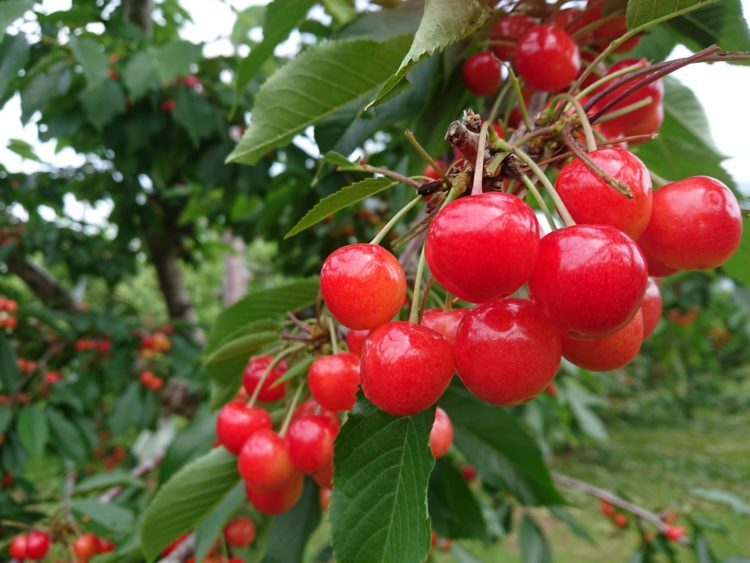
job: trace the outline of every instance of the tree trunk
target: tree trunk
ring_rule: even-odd
[[[81,304],[43,268],[25,259],[13,256],[7,259],[6,264],[9,272],[17,276],[39,297],[46,307],[55,308],[59,310],[74,311],[81,310]]]
[[[232,247],[233,252],[225,254],[223,258],[224,268],[224,276],[221,293],[223,305],[228,307],[244,297],[247,292],[248,283],[252,278],[252,274],[247,268],[245,261],[245,256],[246,244],[241,238],[234,236],[230,230],[226,230],[223,234],[222,238],[224,243]]]
[[[153,0],[123,0],[123,15],[124,19],[142,28],[146,36],[150,36],[152,32],[152,20]]]

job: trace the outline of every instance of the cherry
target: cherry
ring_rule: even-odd
[[[258,400],[262,402],[272,402],[277,401],[283,398],[286,392],[286,383],[273,386],[274,382],[282,376],[287,371],[288,367],[286,363],[282,360],[274,366],[264,382],[258,395]],[[273,360],[272,356],[260,356],[251,359],[244,371],[243,376],[243,385],[248,395],[252,396],[263,375]]]
[[[166,113],[170,113],[173,112],[176,106],[176,101],[172,98],[167,98],[161,105],[161,110]]]
[[[495,94],[499,88],[502,78],[500,62],[495,58],[491,52],[480,52],[470,56],[464,63],[463,70],[463,77],[468,89],[476,96],[489,96]]]
[[[187,538],[188,533],[186,533],[176,538],[166,547],[161,551],[160,556],[165,557],[170,554],[173,550]]]
[[[680,270],[677,268],[673,268],[662,263],[649,254],[649,253],[639,242],[639,246],[646,260],[648,268],[648,272],[650,276],[659,277],[665,277],[674,274]]]
[[[660,262],[675,268],[697,270],[712,269],[724,263],[734,252],[739,244],[742,234],[742,222],[741,213],[737,200],[728,187],[718,180],[707,176],[696,176],[668,184],[655,192],[652,216],[647,228],[639,242],[646,252]]]
[[[436,331],[423,326],[397,320],[382,326],[372,332],[366,341],[362,356],[361,377],[362,389],[366,397],[382,410],[394,416],[405,416],[415,414],[428,408],[438,400],[449,384],[453,373],[453,354],[450,344]]]
[[[75,555],[80,558],[85,560],[91,558],[97,554],[99,549],[98,538],[92,533],[86,533],[76,538],[72,546]]]
[[[11,557],[15,559],[22,560],[26,558],[27,548],[29,536],[28,534],[17,534],[13,539],[10,544],[9,550]]]
[[[561,337],[533,302],[519,299],[505,299],[497,302],[479,305],[467,313],[459,328],[455,344],[456,368],[459,376],[467,388],[479,398],[491,404],[504,406],[518,404],[530,399],[545,389],[550,383],[558,370],[561,358]]]
[[[432,428],[430,434],[430,447],[432,454],[436,459],[443,456],[448,450],[453,442],[454,432],[452,423],[447,413],[441,407],[436,407],[435,416]]]
[[[526,83],[539,90],[546,91],[553,91],[561,89],[571,83],[579,73],[580,67],[580,53],[577,45],[570,35],[554,25],[542,24],[531,29],[520,39],[515,52],[515,61],[519,73]]]
[[[256,528],[253,520],[245,516],[238,516],[229,521],[224,528],[223,532],[225,541],[229,546],[241,548],[249,547],[253,542],[256,536]]]
[[[243,445],[251,434],[260,429],[270,430],[272,426],[272,421],[268,411],[258,407],[249,407],[241,401],[234,401],[225,405],[219,413],[216,424],[218,440],[229,451],[235,455],[239,455]]]
[[[593,371],[609,371],[623,367],[632,361],[639,352],[644,336],[644,324],[642,312],[639,310],[633,318],[622,328],[610,335],[600,339],[586,340],[575,339],[568,336],[563,336],[562,345],[563,356],[575,365]]]
[[[26,558],[33,560],[40,560],[44,558],[49,550],[50,544],[50,538],[48,534],[40,531],[32,531],[28,536],[26,547]]]
[[[424,311],[421,324],[441,334],[452,346],[455,342],[455,339],[459,324],[469,309],[455,309],[447,311],[435,308]]]
[[[262,429],[252,433],[245,443],[238,457],[238,470],[243,479],[256,490],[263,492],[268,492],[278,490],[288,485],[297,475],[285,442],[274,430]]]
[[[517,41],[537,24],[536,20],[528,16],[521,14],[511,14],[498,20],[493,26],[491,35],[493,41],[492,50],[496,57],[501,60],[510,62],[514,62],[515,49]]]
[[[108,553],[114,551],[116,547],[114,543],[107,540],[103,538],[98,538],[98,553]]]
[[[584,15],[583,10],[576,8],[566,8],[555,11],[551,22],[557,27],[571,34],[578,30],[580,27],[576,25],[580,22]]]
[[[601,41],[603,46],[608,46],[614,40],[618,38],[628,31],[625,15],[619,15],[605,21],[593,31],[593,37],[597,42]],[[624,53],[630,51],[635,48],[640,41],[641,36],[636,36],[629,39],[615,49],[614,53]]]
[[[589,73],[582,83],[582,89],[587,87],[593,84],[607,74],[607,67],[603,62],[599,62],[595,67],[592,72]],[[583,73],[584,69],[588,67],[595,60],[595,56],[593,54],[586,52],[580,52],[581,64],[581,69],[578,75],[579,76]],[[609,122],[604,122],[605,124]]]
[[[629,136],[649,135],[652,136],[656,134],[659,130],[663,121],[664,113],[663,105],[660,103],[653,107],[649,115],[641,121],[632,123],[625,128],[622,134]],[[645,139],[641,141],[631,140],[630,143],[635,145],[647,141]]]
[[[461,299],[475,303],[493,301],[513,293],[528,279],[536,263],[539,241],[539,227],[534,213],[520,198],[504,193],[492,192],[458,199],[441,210],[430,225],[425,244],[425,251],[427,263],[436,280],[447,290]]]
[[[422,175],[428,178],[433,181],[441,180],[440,174],[432,166],[427,164],[424,169]],[[444,173],[447,169],[445,163],[441,161],[437,161],[438,166],[442,169]]]
[[[647,105],[621,116],[607,121],[610,127],[617,127],[625,131],[634,125],[650,118],[656,107],[660,105],[663,96],[664,88],[662,80],[657,80],[640,88],[623,99],[607,111],[613,111],[636,103],[650,96],[652,101]],[[649,64],[645,58],[639,59],[625,59],[611,66],[608,75],[630,66],[637,65],[641,68],[645,68]],[[624,84],[603,98],[598,105],[603,105],[613,99],[632,86],[634,82]]]
[[[350,353],[360,356],[365,341],[370,331],[368,330],[349,330],[346,336],[346,342]]]
[[[577,157],[562,169],[555,183],[555,187],[576,223],[612,225],[636,240],[646,228],[651,214],[652,202],[651,180],[647,167],[632,153],[617,146],[593,151],[588,155],[603,171],[629,188],[634,198],[628,198],[607,183]]]
[[[328,422],[325,417],[317,415],[304,415],[297,418],[290,424],[286,438],[290,456],[295,468],[302,473],[312,474],[324,470],[333,462],[333,444],[335,435],[331,430]]]
[[[644,340],[650,336],[656,328],[661,318],[663,305],[662,299],[658,285],[653,278],[649,278],[646,290],[641,305],[641,309],[643,317],[643,336]]]
[[[255,489],[250,483],[246,482],[246,493],[249,500],[256,510],[264,514],[271,515],[277,515],[286,512],[294,506],[301,496],[304,482],[302,474],[296,473],[292,479],[281,488],[270,492],[265,492]]]
[[[606,499],[599,499],[601,513],[608,518],[612,518],[616,514],[614,506]]]
[[[679,526],[669,526],[665,534],[668,540],[673,541],[677,541],[684,537],[686,532],[684,528]]]
[[[328,510],[331,500],[332,492],[332,488],[322,487],[319,490],[319,500],[321,512],[325,512]]]
[[[313,396],[323,408],[335,411],[347,411],[351,409],[356,401],[356,394],[360,380],[360,359],[357,355],[350,353],[340,353],[331,355],[318,357],[311,366],[308,375],[308,385]]]
[[[307,399],[299,404],[293,413],[292,420],[305,415],[319,415],[324,417],[330,429],[334,436],[337,434],[340,427],[340,422],[337,414],[330,410],[323,409],[318,402],[313,399]]]
[[[636,314],[647,285],[646,262],[637,245],[626,235],[613,227],[604,225],[577,225],[556,230],[544,237],[540,244],[538,263],[529,281],[530,294],[546,316],[561,330],[573,336],[598,338],[612,333],[622,327]]]
[[[320,487],[325,488],[332,488],[332,484],[334,469],[333,463],[331,463],[324,469],[316,473],[312,476],[315,481]]]
[[[613,517],[613,521],[615,525],[619,528],[626,528],[628,524],[628,517],[623,514],[618,514]]]
[[[397,259],[381,246],[370,244],[353,244],[338,249],[328,256],[323,265],[320,278],[321,291],[331,314],[344,326],[354,329],[373,329],[391,320],[403,306],[406,294],[406,279],[403,269]]]
[[[475,468],[471,465],[467,465],[463,467],[462,466],[461,471],[462,475],[467,483],[471,483],[475,480],[477,476],[477,472]]]

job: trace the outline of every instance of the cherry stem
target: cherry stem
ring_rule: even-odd
[[[670,183],[672,183],[670,181],[656,174],[650,170],[649,169],[649,174],[653,183],[660,187],[661,187]]]
[[[421,195],[413,199],[394,215],[381,229],[371,241],[370,244],[380,244],[381,242],[391,229],[397,224],[399,220],[422,200]]]
[[[563,137],[566,143],[575,154],[584,164],[588,168],[602,180],[627,197],[631,199],[634,197],[632,192],[629,187],[610,175],[597,165],[583,149],[576,139],[572,135],[570,127],[568,125],[563,132]]]
[[[303,349],[308,345],[305,343],[299,343],[291,346],[277,354],[271,361],[262,375],[255,388],[252,395],[247,404],[248,408],[252,408],[257,400],[259,394],[266,380],[271,372],[282,359],[287,356]]]
[[[508,70],[508,76],[516,96],[523,121],[526,126],[527,130],[531,131],[533,129],[533,125],[529,117],[528,113],[519,82],[512,68],[509,65]]]
[[[442,180],[449,184],[450,183],[442,168],[424,148],[418,141],[411,130],[405,130],[405,137],[412,146],[419,154],[438,174]]]
[[[303,322],[291,312],[287,312],[287,317],[293,324],[308,334],[312,334],[313,330],[310,326]]]
[[[622,15],[621,13],[614,13],[586,25],[578,29],[574,33],[570,34],[573,39],[580,39],[586,36],[587,34],[592,32],[601,27],[605,24]]]
[[[471,195],[477,195],[483,193],[484,155],[488,129],[490,122],[489,120],[482,124],[479,135],[480,135],[477,150],[476,162],[475,163]]]
[[[415,188],[420,188],[421,184],[415,180],[406,176],[388,169],[369,165],[361,165],[363,169],[369,172],[380,174],[395,180],[401,183],[411,186]]]
[[[585,138],[588,151],[592,152],[598,149],[597,144],[589,120],[583,107],[578,100],[569,94],[561,94],[561,98],[568,101],[568,103],[572,104],[579,119],[581,127],[584,133]]]
[[[328,322],[330,337],[332,348],[333,354],[337,354],[339,352],[338,343],[338,338],[336,333],[336,329],[334,325],[334,321],[332,317],[329,317]]]
[[[495,100],[489,114],[488,121],[493,122],[497,119],[500,107],[507,94],[512,86],[511,82],[507,82],[500,91]]]
[[[579,101],[592,92],[598,89],[602,86],[616,79],[644,68],[639,64],[634,64],[606,75],[583,89],[575,96]]]
[[[423,244],[416,272],[409,318],[409,322],[415,324],[419,324],[420,308],[420,296],[423,274],[426,260],[424,246]]]
[[[302,389],[306,386],[304,381],[299,384],[291,401],[288,407],[287,413],[281,428],[279,432],[279,436],[283,438],[285,435],[291,422],[293,414],[298,402],[301,395]]]
[[[430,295],[431,289],[434,282],[434,276],[430,275],[426,284],[425,283],[425,288],[424,293],[421,300],[420,307],[420,311],[424,311],[426,307],[427,302]]]
[[[647,96],[647,97],[623,107],[605,114],[597,113],[596,122],[601,123],[606,122],[631,113],[637,110],[647,106],[652,103],[653,99],[651,96]]]
[[[538,190],[532,181],[527,175],[523,175],[521,179],[524,185],[532,195],[545,216],[549,224],[552,231],[557,229],[552,213]]]

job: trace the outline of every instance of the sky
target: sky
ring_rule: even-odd
[[[750,194],[750,143],[746,141],[749,123],[737,123],[741,118],[750,122],[750,113],[747,108],[747,93],[750,88],[750,66],[733,66],[723,63],[693,65],[679,70],[673,76],[693,90],[704,106],[714,139],[719,149],[730,158],[723,164],[745,193]],[[203,53],[207,56],[233,53],[232,45],[224,37],[229,35],[236,18],[231,6],[241,10],[249,6],[266,4],[266,0],[182,0],[182,4],[190,13],[193,21],[183,30],[183,37],[194,42],[206,42]],[[31,144],[43,163],[56,166],[68,166],[80,164],[82,158],[70,149],[65,149],[56,154],[53,142],[39,143],[34,124],[22,125],[20,119],[20,100],[15,96],[0,112],[0,162],[10,171],[32,172],[39,169],[39,163],[23,159],[6,148],[10,139],[21,139]],[[96,223],[105,219],[110,207],[102,201],[96,209],[70,201],[65,210],[77,220],[84,220]],[[277,55],[292,54],[302,38],[296,33],[277,49]],[[40,3],[49,11],[69,9],[72,0],[45,0]],[[743,10],[746,20],[750,20],[750,0],[742,0]],[[678,47],[670,57],[677,58],[689,54],[686,48]],[[328,17],[320,8],[314,8],[316,17],[324,18]]]

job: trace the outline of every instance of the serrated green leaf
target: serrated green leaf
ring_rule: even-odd
[[[128,472],[120,470],[115,470],[104,473],[98,473],[83,479],[74,487],[74,494],[85,494],[94,492],[117,486],[142,488],[144,485],[142,481]]]
[[[136,52],[127,62],[122,73],[123,80],[132,100],[137,100],[143,96],[146,92],[158,89],[159,85],[159,78],[155,61],[154,53],[150,50]]]
[[[429,475],[434,463],[428,444],[434,408],[410,417],[393,417],[381,411],[361,395],[336,439],[334,458],[335,472],[330,515],[334,552],[338,560],[354,563],[375,562],[420,563],[426,559],[430,543],[430,522],[427,510],[427,491]]]
[[[160,552],[175,538],[192,529],[217,506],[230,490],[235,487],[239,479],[236,457],[222,448],[217,448],[185,466],[161,487],[145,513],[141,530],[141,543],[145,557],[150,562],[156,559]]]
[[[121,506],[115,504],[102,502],[92,499],[75,500],[72,505],[73,512],[80,518],[84,515],[88,520],[87,526],[95,533],[109,537],[121,535],[132,529],[135,521],[133,513],[129,510]]]
[[[217,131],[222,121],[222,117],[215,107],[208,102],[205,98],[190,88],[179,88],[174,95],[175,107],[172,114],[175,121],[185,129],[194,146],[198,146],[200,140],[209,136]],[[208,193],[209,197],[222,197],[219,189]],[[213,195],[218,193],[219,196]]]
[[[191,66],[198,63],[202,55],[202,45],[183,40],[175,40],[155,50],[154,54],[158,76],[162,84],[166,84],[177,76],[186,75],[191,72]]]
[[[310,537],[321,521],[320,500],[318,488],[310,478],[306,478],[301,498],[291,510],[277,517],[272,519],[268,539],[268,549],[262,563],[285,563],[295,561],[302,561],[306,545]]]
[[[478,501],[474,494],[469,488],[463,475],[450,462],[443,459],[439,459],[430,477],[429,492],[429,510],[432,526],[439,536],[454,539],[465,538],[483,540],[487,540],[487,533],[486,524]]]
[[[750,288],[750,221],[743,219],[743,229],[742,238],[739,246],[732,256],[722,267],[723,271],[728,274],[737,281]]]
[[[332,214],[358,202],[362,201],[380,192],[397,185],[397,183],[387,178],[369,178],[343,188],[337,192],[322,199],[284,236],[285,240],[316,224]]]
[[[216,542],[226,524],[229,520],[246,501],[246,496],[244,483],[241,479],[235,485],[224,497],[208,515],[204,517],[200,523],[195,529],[195,556],[197,561],[203,561],[210,550]]]
[[[216,414],[202,407],[193,417],[187,426],[180,431],[169,446],[159,467],[159,482],[163,483],[168,480],[184,466],[191,461],[207,453],[212,447],[216,437]]]
[[[88,37],[79,37],[75,36],[70,39],[70,47],[83,69],[84,74],[90,88],[94,88],[108,79],[109,69],[109,63],[103,47],[95,40]]]
[[[659,19],[668,17],[673,14],[676,17],[687,11],[694,10],[718,1],[719,0],[629,0],[626,13],[628,29],[633,29],[649,23]]]
[[[723,0],[718,3],[710,5],[670,21],[667,27],[672,33],[673,37],[693,50],[698,50],[715,44],[723,49],[745,51],[750,50],[750,32],[747,22],[743,16],[743,8],[741,0]]]
[[[4,99],[6,95],[10,95],[9,88],[12,82],[17,78],[20,71],[28,61],[30,46],[24,34],[19,34],[14,36],[8,36],[4,41],[0,35],[0,100]],[[5,28],[0,28],[0,34],[3,34]]]
[[[4,40],[5,34],[9,27],[14,21],[23,16],[25,12],[32,9],[34,4],[34,0],[6,0],[0,4],[0,42]]]
[[[49,430],[46,417],[43,410],[39,407],[30,406],[23,409],[20,414],[17,421],[17,429],[20,441],[31,457],[38,457],[43,454],[49,435]]]
[[[549,545],[542,531],[538,525],[528,514],[523,514],[519,528],[519,541],[523,563],[551,563],[552,559]]]
[[[215,380],[221,385],[229,385],[238,380],[251,355],[258,350],[269,344],[279,340],[279,333],[275,331],[266,331],[246,335],[229,341],[221,346],[213,353],[205,359],[204,363],[206,374]]]
[[[383,43],[367,40],[339,41],[326,42],[310,48],[288,62],[265,82],[258,93],[250,124],[244,136],[227,160],[250,165],[254,164],[270,150],[286,144],[298,133],[372,90],[390,75],[408,48],[410,36],[399,36]]]
[[[400,3],[394,8],[364,13],[338,33],[337,38],[343,39],[364,38],[382,41],[401,34],[413,34],[418,30],[424,7],[424,0],[408,0]]]
[[[100,130],[111,121],[117,115],[124,113],[126,109],[126,100],[121,86],[116,81],[108,80],[106,82],[102,82],[95,86],[87,88],[81,92],[80,98],[85,114],[86,119],[97,129]]]
[[[56,409],[51,408],[47,408],[46,412],[49,422],[49,427],[51,438],[51,443],[60,453],[64,457],[83,464],[87,461],[88,451],[85,439],[75,425],[70,422],[65,416]]]

